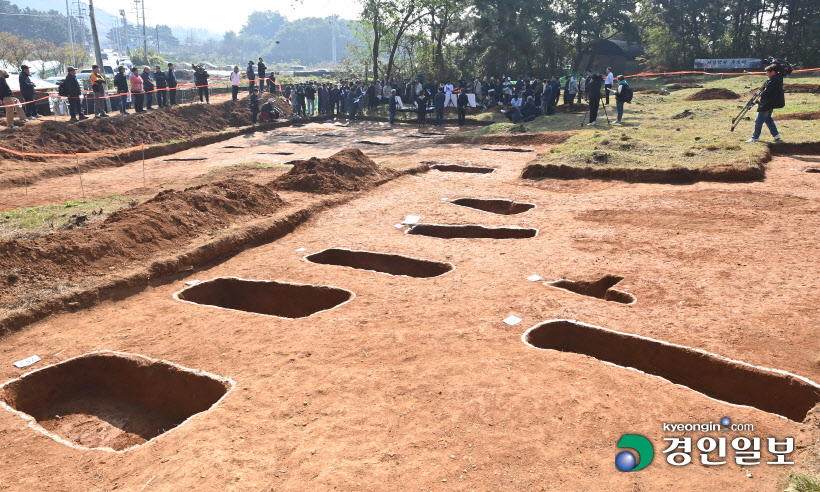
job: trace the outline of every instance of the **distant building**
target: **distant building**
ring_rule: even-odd
[[[637,58],[643,56],[644,50],[642,44],[610,39],[608,40],[601,40],[591,46],[587,52],[582,55],[579,65],[575,71],[578,72],[587,70],[603,73],[607,67],[611,67],[615,74],[626,74],[639,73],[640,69]]]

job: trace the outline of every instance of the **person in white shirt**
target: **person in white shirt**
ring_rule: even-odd
[[[454,90],[454,86],[448,81],[447,81],[444,86],[444,90],[445,94],[449,99],[449,94],[453,94]]]
[[[512,106],[519,107],[520,109],[522,102],[520,96],[517,94],[515,94],[515,95],[511,101],[510,104]]]
[[[241,81],[241,77],[239,73],[239,67],[236,65],[230,75],[230,79],[232,86],[232,96],[234,101],[238,100],[238,94],[240,87]]]
[[[607,66],[607,73],[604,84],[605,90],[605,104],[608,105],[609,103],[609,94],[613,84],[614,79],[614,75],[611,68]]]

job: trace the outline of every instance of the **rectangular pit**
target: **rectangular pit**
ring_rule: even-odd
[[[486,199],[460,198],[449,202],[456,205],[501,215],[514,215],[523,213],[536,207],[536,204],[516,202],[511,200],[499,199]]]
[[[551,282],[546,282],[545,285],[568,291],[577,294],[617,303],[629,305],[633,304],[637,301],[635,296],[627,292],[611,288],[624,278],[612,275],[606,275],[599,280],[594,282],[582,281],[574,281],[567,279],[562,279]]]
[[[235,383],[229,379],[139,355],[102,351],[84,355],[34,371],[0,386],[0,399],[5,407],[29,421],[31,427],[63,443],[74,447],[120,451],[126,451],[153,439],[179,426],[192,417],[213,407],[232,389]]]
[[[537,235],[538,230],[533,228],[505,227],[492,228],[479,225],[454,225],[432,224],[418,224],[409,228],[405,233],[412,235],[420,235],[446,239],[463,238],[516,239],[531,238]]]
[[[645,373],[663,378],[671,382],[694,390],[712,398],[733,404],[752,407],[800,422],[804,420],[808,412],[820,402],[820,386],[808,379],[785,372],[752,365],[696,349],[620,332],[572,320],[560,319],[543,322],[527,330],[522,337],[523,342],[538,349],[548,349],[585,355],[623,367],[636,369]]]
[[[479,174],[489,174],[495,172],[496,168],[491,168],[475,166],[466,166],[454,164],[437,164],[429,166],[433,169],[444,172],[476,173]]]
[[[213,307],[247,312],[289,319],[301,318],[334,308],[352,299],[355,295],[351,291],[329,286],[298,284],[273,281],[249,280],[233,277],[220,277],[185,288],[173,295],[175,299],[185,302]]]
[[[306,260],[315,263],[329,265],[335,265],[358,269],[383,273],[391,275],[418,278],[430,278],[439,276],[453,270],[454,266],[449,263],[419,259],[395,254],[391,254],[335,248],[331,248],[306,256]]]

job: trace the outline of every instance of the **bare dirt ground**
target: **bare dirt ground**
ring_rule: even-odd
[[[774,157],[764,181],[740,184],[706,182],[683,186],[590,180],[520,180],[519,175],[533,154],[485,151],[462,144],[434,144],[432,140],[395,138],[415,127],[385,130],[378,124],[347,127],[317,125],[239,138],[192,151],[209,156],[207,162],[148,162],[146,186],[141,184],[141,163],[87,173],[88,194],[125,193],[147,197],[161,190],[201,183],[210,171],[248,160],[273,163],[312,156],[327,157],[356,139],[390,142],[390,147],[354,143],[376,162],[396,168],[425,161],[498,168],[493,174],[430,172],[399,178],[316,215],[287,236],[214,265],[153,283],[132,295],[75,312],[56,315],[0,339],[0,383],[26,373],[10,363],[37,353],[43,360],[35,369],[99,349],[136,353],[234,379],[237,386],[214,407],[159,438],[123,454],[71,448],[34,431],[17,415],[0,410],[0,482],[10,489],[89,490],[326,490],[771,490],[788,467],[735,465],[730,451],[727,465],[672,467],[665,462],[663,438],[681,435],[662,431],[662,422],[716,422],[722,417],[755,425],[755,431],[730,435],[795,437],[797,465],[810,465],[820,433],[816,409],[800,424],[754,408],[730,405],[664,380],[577,354],[531,348],[520,341],[523,331],[544,320],[565,318],[687,346],[820,380],[816,321],[820,315],[820,268],[816,260],[820,180],[803,169],[817,166],[817,156]],[[187,282],[226,276],[338,287],[356,293],[350,302],[303,319],[285,319],[183,303],[172,298]],[[398,254],[454,264],[455,270],[435,278],[409,278],[304,261],[303,256],[333,247]],[[529,239],[441,239],[409,234],[394,226],[408,215],[419,215],[422,223],[536,227],[539,235]],[[583,296],[543,285],[557,279],[594,280],[607,275],[624,277],[617,288],[637,296],[636,304],[625,305]],[[76,199],[74,177],[39,181],[20,197],[21,187],[0,191],[2,207]],[[615,467],[616,443],[625,433],[645,435],[655,445],[655,461],[643,471],[622,474]],[[462,197],[513,200],[538,206],[520,215],[499,215],[447,203]],[[230,170],[255,183],[287,170]],[[293,156],[258,155],[262,148],[294,152]],[[346,137],[314,138],[320,131],[342,132]],[[311,145],[278,142],[294,138],[320,141]],[[501,322],[510,314],[524,319],[513,327]],[[533,273],[544,277],[539,283],[524,280]],[[221,149],[234,143],[247,149]]]

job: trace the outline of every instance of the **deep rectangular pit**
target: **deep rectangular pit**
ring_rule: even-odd
[[[497,199],[484,199],[460,198],[449,202],[456,205],[502,215],[513,215],[523,213],[535,207],[535,204],[515,202],[511,200]]]
[[[508,152],[515,152],[522,153],[531,152],[535,152],[535,150],[527,148],[509,147],[483,147],[479,150],[489,151]]]
[[[351,291],[329,286],[298,284],[273,281],[249,280],[232,277],[220,277],[194,285],[174,294],[174,298],[182,301],[214,307],[248,312],[285,318],[300,318],[331,309],[352,299],[355,295]]]
[[[545,285],[565,290],[581,295],[592,297],[599,299],[628,305],[636,302],[636,297],[628,292],[613,289],[612,287],[621,281],[623,277],[607,275],[594,282],[584,281],[574,281],[567,279],[563,279],[551,282],[546,282]]]
[[[104,351],[91,353],[34,371],[0,386],[0,398],[7,407],[31,422],[31,426],[51,437],[74,446],[122,451],[139,445],[177,427],[191,417],[209,409],[221,400],[235,384],[232,380],[138,355]]]
[[[454,269],[453,265],[449,263],[419,259],[395,254],[391,254],[335,248],[331,248],[306,256],[305,259],[310,262],[328,265],[335,265],[364,270],[379,272],[393,275],[420,278],[428,278],[440,276]]]
[[[438,171],[447,172],[476,173],[481,174],[488,174],[492,173],[497,169],[491,168],[475,166],[466,166],[454,164],[436,164],[429,167]]]
[[[418,224],[409,228],[405,233],[412,235],[421,235],[446,239],[463,238],[515,239],[530,238],[537,236],[538,230],[533,228],[501,227],[494,228],[477,225],[453,225],[431,224]]]
[[[733,404],[749,406],[785,417],[798,422],[803,421],[810,410],[820,402],[820,386],[802,377],[737,361],[696,349],[623,333],[571,320],[551,320],[534,326],[523,334],[522,340],[535,348],[557,350],[585,355],[620,366],[637,369],[648,374],[661,377],[673,383],[687,387],[710,397]]]

